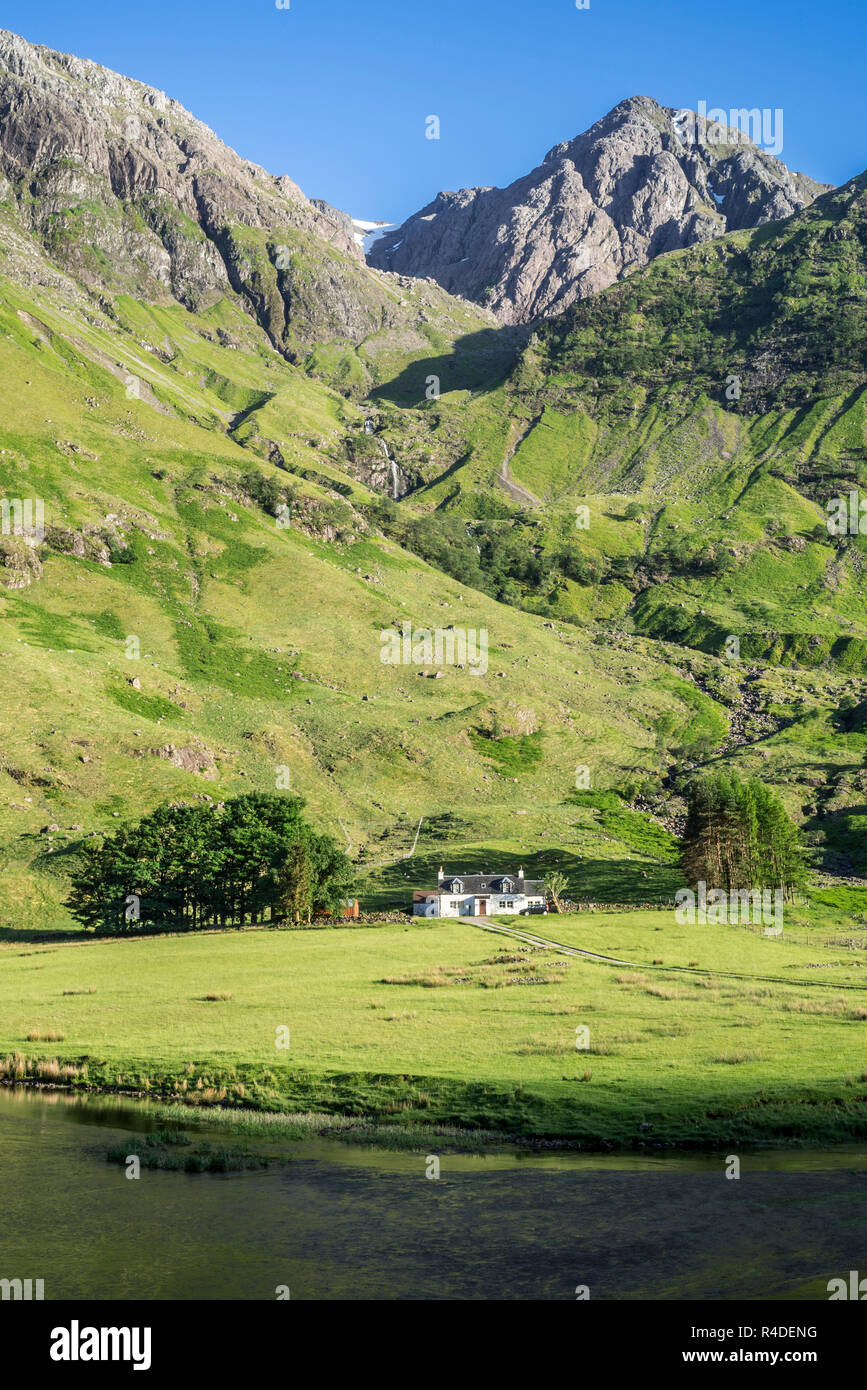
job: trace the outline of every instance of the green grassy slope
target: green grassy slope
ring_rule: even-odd
[[[508,449],[510,477],[542,502],[532,513],[531,543],[554,560],[566,547],[569,563],[555,563],[544,594],[547,611],[576,621],[601,620],[722,656],[728,636],[738,636],[743,655],[767,661],[867,674],[867,613],[863,581],[864,535],[829,536],[827,502],[867,483],[865,350],[867,346],[867,176],[861,176],[786,221],[662,257],[623,282],[539,327],[504,386],[430,415],[443,451],[441,482],[431,481],[424,497],[475,518],[487,518],[492,490],[507,516],[515,504],[496,481]],[[463,414],[462,453],[451,450],[451,421]],[[576,528],[576,509],[588,507],[588,526]],[[538,609],[539,593],[526,592],[523,600]]]
[[[1,538],[0,685],[6,718],[0,775],[2,929],[70,925],[61,906],[68,856],[82,837],[171,796],[223,796],[253,786],[272,789],[282,767],[328,828],[345,835],[361,863],[381,864],[408,853],[419,817],[418,863],[367,877],[373,902],[392,901],[445,855],[487,858],[538,855],[548,843],[578,896],[623,901],[670,893],[674,873],[644,836],[573,800],[577,767],[587,767],[594,787],[659,780],[669,769],[672,749],[697,737],[782,785],[797,813],[809,795],[797,783],[820,779],[834,806],[857,805],[864,731],[839,728],[840,702],[857,703],[858,682],[843,672],[768,671],[752,682],[716,657],[604,627],[556,624],[497,602],[423,564],[378,533],[354,459],[367,407],[278,356],[257,324],[227,299],[198,315],[121,296],[100,306],[41,262],[40,285],[7,279],[0,286],[0,371],[9,388],[0,434],[2,495],[45,500],[46,544],[35,551],[14,537]],[[406,618],[416,627],[454,624],[489,632],[489,669],[483,677],[449,667],[440,681],[420,680],[417,667],[382,666],[379,633]],[[610,515],[600,529],[612,552],[641,526]],[[277,527],[268,487],[293,494],[289,527]],[[139,658],[126,656],[128,636],[138,640]],[[529,736],[535,756],[523,758],[521,740]]]
[[[470,561],[478,544],[486,581],[526,609],[598,634],[599,644],[651,637],[689,671],[685,648],[717,659],[691,675],[724,707],[732,728],[727,737],[704,725],[693,730],[704,754],[736,760],[782,786],[831,868],[866,873],[862,724],[847,722],[846,712],[867,695],[866,535],[828,533],[830,499],[865,495],[867,460],[865,345],[867,336],[867,176],[860,176],[788,220],[662,257],[623,282],[537,327],[510,376],[492,391],[462,392],[411,413],[393,438],[399,457],[421,447],[420,419],[428,422],[427,453],[441,469],[409,502],[462,518]],[[513,558],[522,552],[533,561],[525,570]],[[510,537],[512,557],[503,558],[503,536]]]
[[[406,827],[424,816],[419,849],[444,844],[440,817],[454,815],[469,843],[505,841],[518,852],[540,833],[570,844],[581,817],[569,803],[577,763],[590,763],[606,781],[616,777],[626,748],[654,760],[653,718],[666,712],[683,728],[691,706],[666,686],[668,657],[651,643],[640,643],[641,663],[629,649],[595,647],[585,633],[559,630],[457,584],[380,536],[368,515],[369,489],[350,473],[347,443],[359,434],[363,411],[344,396],[280,359],[256,326],[226,300],[200,316],[121,298],[106,313],[82,296],[5,281],[0,286],[0,372],[9,389],[1,430],[0,487],[4,496],[44,499],[46,538],[37,548],[14,536],[0,537],[0,697],[5,714],[0,776],[2,928],[69,925],[61,905],[69,856],[83,837],[170,797],[223,796],[254,786],[271,789],[284,766],[319,818],[369,859],[392,858],[408,845]],[[418,668],[382,665],[380,632],[407,618],[415,627],[457,625],[489,632],[488,671],[479,677],[451,666],[440,681],[419,679]],[[272,466],[243,431],[264,396],[285,467]],[[494,757],[504,746],[482,734],[533,735],[544,750],[542,765]],[[290,526],[278,526],[263,483],[291,493]]]

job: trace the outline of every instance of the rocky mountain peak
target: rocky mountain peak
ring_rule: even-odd
[[[505,188],[479,187],[444,193],[374,245],[368,260],[377,268],[436,279],[447,290],[488,305],[504,323],[522,323],[563,311],[574,301],[594,293],[663,252],[682,248],[735,230],[786,217],[809,203],[827,187],[792,171],[739,128],[699,120],[696,114],[665,107],[641,94],[622,101],[583,134],[554,146],[535,170]]]

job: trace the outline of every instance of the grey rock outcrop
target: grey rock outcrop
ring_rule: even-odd
[[[490,187],[440,193],[432,203],[375,242],[367,259],[374,268],[436,280],[444,289],[487,306],[505,323],[525,323],[563,311],[576,300],[599,291],[661,253],[681,248],[736,230],[783,218],[812,202],[827,186],[787,169],[781,161],[729,126],[701,126],[641,95],[621,103],[583,135],[553,147],[540,166],[505,189]]]
[[[290,177],[274,176],[238,155],[176,101],[157,90],[84,59],[52,51],[0,29],[0,196],[13,211],[13,224],[37,238],[53,262],[91,290],[125,291],[156,301],[172,298],[198,311],[225,295],[236,296],[278,345],[291,347],[329,332],[357,339],[379,321],[381,308],[368,302],[370,276],[349,219],[324,204],[310,202]]]

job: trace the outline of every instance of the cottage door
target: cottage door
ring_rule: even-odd
[[[487,899],[483,898],[478,899],[479,915],[487,915]]]

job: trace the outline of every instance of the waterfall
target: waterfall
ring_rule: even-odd
[[[391,468],[393,501],[399,500],[399,486],[398,467],[394,458],[390,455],[388,447],[384,439],[379,439],[385,457]]]

